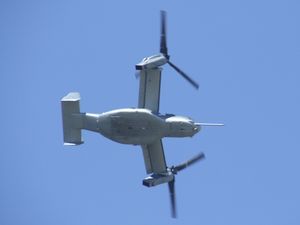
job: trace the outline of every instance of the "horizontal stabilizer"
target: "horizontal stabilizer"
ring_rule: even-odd
[[[80,94],[76,92],[71,92],[61,100],[62,113],[64,138],[64,144],[67,145],[78,145],[83,143],[83,141],[81,135],[82,122],[82,118],[80,114]]]

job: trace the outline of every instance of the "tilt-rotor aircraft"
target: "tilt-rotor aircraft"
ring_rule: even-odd
[[[161,25],[160,54],[144,58],[140,63],[136,64],[136,69],[139,73],[140,80],[138,104],[138,108],[122,108],[99,114],[93,113],[81,113],[79,104],[80,98],[80,94],[76,92],[72,92],[61,99],[62,112],[64,141],[64,145],[78,145],[83,143],[81,134],[81,130],[87,130],[99,133],[111,140],[123,144],[140,145],[142,149],[146,171],[150,175],[143,180],[143,186],[151,187],[165,183],[168,183],[171,202],[171,209],[172,217],[176,218],[175,187],[175,175],[180,171],[204,158],[204,154],[200,153],[191,159],[179,165],[168,167],[165,158],[162,139],[166,137],[191,137],[200,131],[201,126],[219,126],[224,124],[197,123],[188,117],[169,114],[164,115],[159,113],[161,74],[162,70],[161,66],[168,64],[173,68],[195,88],[198,89],[199,85],[185,73],[171,62],[166,43],[166,12],[161,11]]]

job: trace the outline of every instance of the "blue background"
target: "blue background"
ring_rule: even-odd
[[[284,224],[295,225],[300,223],[299,141],[300,113],[299,101],[300,19],[300,2],[295,0],[214,1],[93,1],[9,1],[1,0],[0,5],[0,92],[1,96],[0,199],[0,225],[23,225],[140,224],[183,224],[278,225]],[[83,132],[85,144],[74,147],[63,146],[60,99],[72,90],[82,93],[81,110],[88,112],[102,112],[117,108],[137,106],[138,82],[135,78],[134,65],[144,57],[157,53],[159,48],[159,9],[168,11],[168,46],[172,61],[199,82],[201,88],[197,92],[170,68],[164,66],[161,96],[161,112],[190,116],[198,122],[223,122],[227,126],[219,128],[207,127],[192,139],[164,139],[164,145],[168,165],[178,164],[201,151],[206,153],[206,160],[177,175],[178,220],[170,219],[169,198],[166,184],[149,189],[142,185],[142,179],[146,176],[141,149],[137,147],[117,144],[95,133]]]

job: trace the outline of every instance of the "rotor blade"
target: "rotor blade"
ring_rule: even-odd
[[[176,218],[177,217],[176,206],[175,190],[175,176],[174,179],[172,181],[168,182],[169,191],[171,203],[171,214],[173,218]]]
[[[205,157],[204,153],[201,153],[197,155],[191,159],[185,162],[174,167],[174,169],[176,172],[180,171],[193,164],[199,161],[200,160],[205,158]]]
[[[198,89],[199,87],[198,83],[197,83],[192,79],[185,73],[172,63],[169,61],[168,60],[168,64],[173,68],[191,84],[194,88]]]
[[[168,60],[169,58],[167,46],[166,39],[166,13],[165,11],[161,11],[161,28],[160,45],[160,53],[162,53]]]

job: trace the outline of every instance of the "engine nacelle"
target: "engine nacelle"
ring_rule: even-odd
[[[169,174],[152,174],[144,179],[143,181],[143,185],[149,187],[151,187],[165,183],[167,183],[173,180],[174,179],[174,175],[171,173],[167,173]]]
[[[156,68],[165,64],[166,64],[168,60],[167,59],[163,54],[159,54],[157,55],[156,55],[144,58],[140,63],[136,64],[136,70],[144,70]]]

